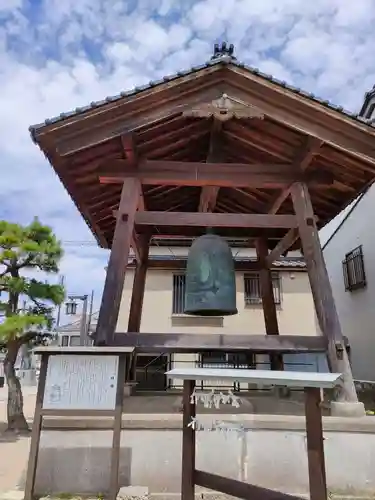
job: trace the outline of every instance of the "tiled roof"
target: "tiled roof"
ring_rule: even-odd
[[[237,61],[236,59],[230,56],[225,55],[216,58],[202,65],[193,67],[184,71],[180,71],[173,75],[167,76],[160,80],[152,81],[145,85],[136,87],[128,91],[124,91],[117,95],[113,96],[107,96],[104,100],[93,102],[86,106],[78,108],[69,112],[63,113],[56,117],[45,120],[45,122],[29,127],[32,137],[36,130],[44,126],[52,124],[102,106],[106,104],[120,100],[127,97],[133,96],[141,92],[158,86],[164,83],[173,81],[181,77],[186,76],[217,65],[231,65],[242,68],[275,84],[292,92],[340,113],[355,120],[375,128],[375,124],[369,119],[365,119],[357,113],[353,113],[324,99],[318,97],[313,94],[288,84],[284,81],[279,80],[270,75],[263,73],[258,69]]]

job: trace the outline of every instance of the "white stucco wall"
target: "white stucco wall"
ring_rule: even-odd
[[[238,314],[222,318],[214,317],[197,317],[172,314],[173,292],[173,271],[167,270],[150,268],[147,273],[140,332],[147,333],[185,333],[194,335],[207,334],[237,334],[261,335],[266,333],[262,304],[245,305],[244,272],[236,272],[236,298]],[[301,335],[312,336],[320,334],[315,312],[309,279],[306,269],[295,270],[291,269],[279,268],[281,295],[281,304],[277,306],[277,313],[280,335]],[[127,332],[128,321],[134,276],[134,268],[128,268],[126,274],[116,331],[121,332]],[[308,359],[301,355],[298,359],[288,360],[284,359],[285,363],[312,363],[313,369],[326,369],[325,359],[309,356]],[[172,356],[175,366],[192,362],[193,366],[197,356],[189,354],[180,354]],[[233,253],[238,257],[255,257],[255,249],[233,249]],[[175,257],[187,255],[188,248],[174,248],[169,250]],[[151,255],[166,254],[167,249],[151,248]],[[266,361],[257,359],[258,363],[262,362],[268,363],[268,356]],[[301,257],[297,252],[290,256]],[[294,369],[289,364],[287,369]]]
[[[265,334],[265,328],[262,304],[246,306],[244,299],[244,287],[243,272],[236,273],[237,302],[238,315],[224,317],[219,322],[217,318],[198,318],[186,316],[172,316],[173,287],[173,271],[150,269],[147,274],[141,326],[141,331],[151,333],[163,332],[168,333],[179,333],[184,332],[194,334],[210,333],[235,334]],[[316,319],[312,296],[307,271],[280,270],[282,297],[281,305],[277,306],[277,311],[280,333],[290,335],[316,335],[319,331]],[[117,331],[126,331],[127,327],[134,275],[134,269],[127,269],[117,327]]]
[[[323,249],[325,259],[343,332],[348,337],[351,346],[353,375],[355,379],[370,380],[375,380],[375,365],[374,360],[375,344],[375,232],[372,227],[372,218],[375,213],[375,186],[373,186],[357,204],[342,225]],[[367,281],[367,288],[350,292],[345,291],[342,264],[345,255],[361,244],[363,249],[365,270]]]

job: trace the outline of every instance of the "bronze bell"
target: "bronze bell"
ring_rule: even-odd
[[[200,237],[193,242],[188,255],[186,273],[185,298],[185,306],[184,313],[188,315],[211,316],[223,316],[234,315],[238,313],[236,306],[236,282],[233,256],[230,247],[224,239],[217,235],[209,233]]]

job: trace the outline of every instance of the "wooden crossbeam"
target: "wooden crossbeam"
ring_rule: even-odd
[[[288,251],[289,249],[295,242],[299,237],[299,232],[297,228],[291,228],[286,235],[285,235],[268,255],[266,258],[267,265],[272,267],[273,262],[277,261],[280,257],[282,255]]]
[[[320,149],[323,144],[323,141],[315,137],[311,136],[307,136],[305,142],[297,153],[295,158],[293,162],[293,166],[296,172],[305,172],[313,160],[316,155],[318,154]],[[288,186],[279,193],[269,207],[268,212],[272,214],[276,214],[280,209],[285,200],[290,196],[290,190],[291,186]]]
[[[285,200],[289,197],[290,193],[290,186],[288,186],[279,193],[271,204],[268,210],[268,213],[272,214],[276,214],[280,209]]]
[[[225,227],[248,228],[288,228],[297,227],[297,222],[294,215],[245,214],[209,213],[187,212],[167,212],[147,211],[143,212],[139,211],[135,215],[135,224],[146,226],[174,226],[213,227]],[[118,211],[114,211],[113,214],[117,219]]]
[[[132,293],[128,321],[128,331],[135,332],[139,332],[141,323],[145,286],[148,263],[150,236],[149,234],[143,234],[138,237],[139,253],[139,259],[135,270]]]
[[[98,177],[103,184],[124,182],[127,178],[138,178],[143,184],[154,185],[175,185],[244,187],[263,188],[285,188],[295,181],[302,180],[310,184],[319,184],[332,185],[333,178],[332,174],[317,172],[305,174],[296,173],[293,164],[253,164],[231,163],[209,163],[174,161],[148,160],[140,161],[138,167],[134,168],[125,160],[110,160],[98,169]]]
[[[139,238],[135,231],[136,230],[133,230],[130,243],[131,247],[133,250],[137,262],[141,262],[141,250],[140,245]]]
[[[216,474],[198,470],[194,470],[194,481],[196,485],[216,491],[235,497],[247,500],[249,499],[254,500],[301,500],[301,497],[288,494],[243,482],[233,479],[220,476]]]
[[[151,352],[155,353],[172,352],[199,352],[203,350],[219,350],[236,351],[247,350],[261,353],[276,352],[283,353],[326,352],[327,346],[327,341],[323,336],[273,335],[244,335],[232,334],[228,335],[218,334],[203,334],[198,336],[184,333],[162,333],[116,332],[113,341],[113,346],[132,347],[136,348],[138,352]]]

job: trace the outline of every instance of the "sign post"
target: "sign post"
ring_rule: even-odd
[[[115,500],[118,492],[118,477],[123,397],[126,369],[126,365],[134,348],[84,347],[41,347],[35,351],[41,358],[41,366],[37,393],[26,480],[24,500],[33,500],[41,432],[44,417],[96,417],[100,416],[113,417],[113,437],[111,459],[111,469],[109,491],[109,500]]]
[[[183,380],[183,421],[182,444],[182,473],[181,496],[182,500],[194,500],[196,485],[246,500],[301,500],[299,497],[272,490],[244,482],[224,477],[196,469],[196,431],[201,429],[196,417],[196,404],[198,400],[215,402],[215,393],[197,396],[195,389],[196,381],[214,381],[241,382],[303,389],[305,394],[306,431],[310,495],[311,500],[327,500],[327,492],[321,408],[321,390],[327,388],[334,388],[342,383],[342,375],[338,373],[321,373],[234,369],[186,368],[176,368],[165,373],[169,379]],[[220,393],[216,399],[218,405],[226,397]],[[223,427],[219,424],[218,429]],[[232,401],[234,396],[230,395]]]

